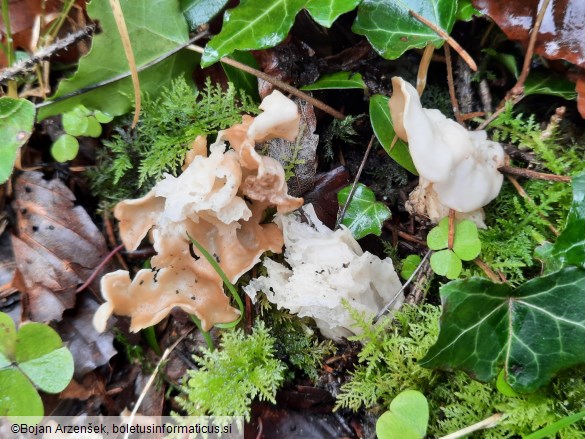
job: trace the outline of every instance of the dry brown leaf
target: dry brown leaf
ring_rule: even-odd
[[[58,180],[45,180],[40,172],[25,172],[16,179],[14,187],[15,199],[13,206],[17,216],[16,236],[11,237],[17,266],[25,285],[24,293],[28,298],[30,319],[36,321],[60,320],[64,311],[75,306],[75,289],[88,278],[94,269],[108,253],[104,238],[81,206],[74,207],[75,196]]]

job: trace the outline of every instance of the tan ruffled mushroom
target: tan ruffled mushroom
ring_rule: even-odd
[[[418,94],[413,86],[398,77],[393,77],[392,82],[394,91],[389,103],[395,131],[398,137],[408,142],[411,156],[420,177],[419,185],[411,195],[407,208],[416,213],[427,216],[435,223],[448,214],[450,208],[455,210],[459,217],[465,217],[473,220],[479,225],[483,225],[483,207],[498,196],[504,178],[498,169],[504,163],[504,151],[499,143],[488,140],[486,131],[469,131],[454,121],[447,118],[437,109],[423,109]]]
[[[296,105],[276,91],[269,103],[261,105],[266,111],[255,119],[245,115],[242,123],[220,133],[216,142],[210,146],[209,157],[202,153],[202,139],[194,141],[194,153],[189,155],[183,173],[177,177],[167,175],[142,199],[123,201],[116,206],[115,216],[120,222],[120,235],[127,249],[135,249],[151,229],[156,256],[151,259],[152,270],[143,269],[131,280],[128,271],[117,271],[102,277],[102,294],[106,301],[98,310],[94,319],[94,325],[101,330],[105,329],[107,319],[112,313],[131,317],[131,330],[136,331],[158,323],[176,306],[200,318],[204,330],[209,330],[214,324],[230,322],[238,317],[240,311],[233,309],[224,293],[222,279],[205,258],[194,248],[190,248],[187,233],[199,242],[217,261],[230,280],[234,282],[257,263],[262,253],[269,250],[276,253],[282,251],[283,242],[282,231],[274,224],[261,224],[266,208],[276,206],[279,212],[289,212],[303,204],[303,199],[288,196],[282,166],[274,160],[260,155],[254,149],[255,143],[281,135],[294,138],[293,128],[299,130]],[[228,140],[233,150],[226,151],[224,140]],[[291,110],[290,104],[294,105],[296,117]]]

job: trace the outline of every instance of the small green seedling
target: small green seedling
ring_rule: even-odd
[[[402,260],[402,268],[400,272],[400,276],[405,280],[409,279],[422,261],[421,256],[414,254],[408,256]]]
[[[369,234],[381,235],[382,224],[391,217],[391,213],[388,207],[381,202],[377,202],[373,191],[365,185],[358,183],[354,194],[346,211],[342,224],[348,227],[356,239],[360,239]],[[344,206],[347,200],[352,186],[347,186],[338,192],[338,201],[340,206]]]
[[[98,138],[102,132],[102,128],[101,124],[109,122],[114,118],[98,110],[92,111],[82,105],[80,105],[62,115],[62,122],[65,133],[58,138],[53,144],[51,148],[51,153],[56,161],[63,162],[74,159],[77,155],[79,148],[79,143],[76,137],[84,136]]]
[[[476,258],[481,252],[481,242],[478,236],[477,226],[472,221],[464,220],[456,223],[454,233],[453,247],[448,249],[449,222],[449,218],[443,218],[436,227],[431,230],[427,236],[427,244],[430,249],[435,251],[431,257],[430,264],[433,271],[437,274],[445,276],[449,279],[455,279],[460,275],[462,268],[462,261],[470,261]]]
[[[12,317],[0,312],[0,416],[6,416],[12,418],[23,416],[41,418],[44,413],[44,407],[37,389],[50,393],[60,393],[69,383],[73,375],[74,365],[72,354],[63,344],[59,334],[47,325],[39,323],[29,323],[22,325],[17,332]]]
[[[379,418],[376,424],[376,432],[379,439],[421,439],[425,437],[427,431],[429,416],[429,409],[427,399],[421,392],[414,390],[405,390],[397,395],[392,401],[390,405],[390,409]]]

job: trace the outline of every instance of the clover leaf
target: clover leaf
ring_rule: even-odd
[[[63,344],[59,334],[47,325],[39,323],[28,323],[21,326],[17,333],[13,320],[6,314],[0,312],[0,396],[0,416],[16,417],[23,416],[42,417],[44,412],[42,401],[37,391],[39,389],[48,393],[57,393],[63,390],[69,383],[73,375],[74,365],[72,354]]]
[[[429,409],[427,400],[421,392],[414,390],[405,390],[396,396],[390,404],[390,410],[384,413],[378,420],[376,424],[376,433],[379,439],[421,439],[426,435],[429,417]]]

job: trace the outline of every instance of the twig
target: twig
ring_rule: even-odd
[[[524,90],[524,85],[529,73],[537,37],[546,11],[551,0],[544,0],[536,18],[535,22],[530,34],[529,42],[525,56],[521,73],[516,83],[510,92],[511,92],[513,96],[523,94]]]
[[[417,244],[426,247],[427,245],[426,241],[420,239],[400,229],[393,224],[386,222],[383,227],[388,229],[393,232],[394,232],[399,236],[406,240]]]
[[[76,294],[82,291],[89,286],[107,264],[125,245],[121,244],[113,249],[102,261],[94,270],[88,279],[78,288],[77,287]]]
[[[51,100],[50,100],[35,105],[37,109],[80,95],[101,87],[129,77],[131,74],[129,71],[84,88],[75,91]],[[188,41],[167,52],[155,59],[137,68],[137,72],[141,72],[161,62],[195,42],[209,35],[208,31],[203,31],[196,35]]]
[[[318,108],[337,119],[341,120],[345,119],[345,115],[337,110],[290,85],[267,74],[230,58],[225,57],[220,59],[222,63],[227,64],[251,74],[270,83],[283,90],[306,101],[312,105]],[[186,48],[201,54],[204,52],[204,48],[196,45],[188,45]]]
[[[455,218],[456,212],[455,210],[450,208],[449,210],[448,223],[448,248],[453,250],[455,231]]]
[[[510,166],[503,166],[497,169],[502,173],[508,175],[523,177],[531,179],[543,180],[550,181],[570,183],[572,180],[570,176],[566,176],[553,174],[543,173],[523,168],[514,167]]]
[[[356,175],[347,199],[337,219],[335,227],[337,229],[342,222],[345,216],[347,209],[350,204],[356,190],[358,182],[366,162],[372,147],[375,137],[372,135],[361,163]]]
[[[456,119],[459,124],[464,125],[463,120],[461,116],[459,108],[459,104],[456,96],[453,77],[453,70],[451,57],[449,45],[445,45],[444,48],[446,62],[447,72],[447,76],[449,93],[453,109],[454,115]]]
[[[419,14],[414,11],[409,9],[409,14],[431,29],[435,32],[449,44],[461,57],[469,66],[473,71],[477,71],[477,66],[475,62],[469,54],[461,47],[457,41],[452,38],[449,34],[442,29]]]
[[[416,275],[421,269],[433,251],[428,250],[424,257],[408,279],[401,288],[385,306],[378,313],[373,320],[373,325],[387,312],[398,297],[414,279]]]
[[[497,413],[484,420],[443,437],[439,439],[456,439],[464,437],[474,432],[479,430],[491,428],[497,425],[503,417],[505,415],[502,413]]]
[[[139,79],[134,54],[124,16],[119,0],[110,0],[110,4],[112,11],[121,40],[130,71],[134,91],[135,103],[135,110],[131,128],[134,129],[138,123],[141,107],[141,95]]]
[[[479,257],[473,260],[473,261],[486,275],[492,282],[497,283],[502,283],[503,280],[481,259]]]

